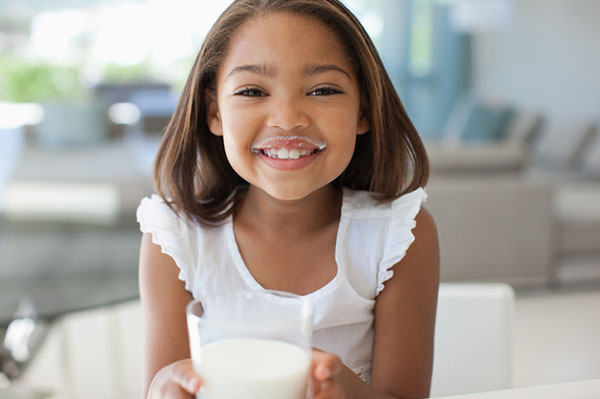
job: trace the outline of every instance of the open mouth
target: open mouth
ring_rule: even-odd
[[[266,148],[264,149],[254,149],[253,152],[255,153],[259,153],[271,158],[276,159],[286,160],[291,159],[293,160],[312,155],[316,153],[322,151],[318,149],[298,149],[294,148],[290,149],[286,148]]]
[[[302,136],[278,136],[264,139],[252,145],[251,149],[253,153],[263,155],[272,159],[281,160],[295,160],[313,155],[324,150],[327,146],[326,142],[317,140]]]

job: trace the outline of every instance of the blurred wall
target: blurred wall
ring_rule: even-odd
[[[474,92],[482,97],[507,100],[525,109],[537,111],[550,116],[600,119],[600,48],[598,44],[600,37],[600,0],[516,0],[514,4],[514,14],[510,25],[499,31],[476,34],[473,40],[473,70],[472,85]]]

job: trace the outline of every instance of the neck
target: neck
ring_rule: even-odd
[[[278,200],[259,188],[250,186],[246,192],[242,194],[240,199],[241,203],[234,215],[235,221],[262,233],[287,234],[297,234],[301,235],[318,231],[339,220],[342,195],[341,189],[336,189],[330,184],[312,193],[308,196],[299,200],[287,201]]]

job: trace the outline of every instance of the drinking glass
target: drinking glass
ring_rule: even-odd
[[[208,399],[232,399],[236,398],[255,399],[305,399],[307,392],[311,351],[312,319],[312,307],[305,298],[289,293],[273,290],[253,291],[247,290],[208,296],[200,301],[195,300],[189,303],[186,309],[192,361],[195,369],[203,379],[203,385],[197,398]]]

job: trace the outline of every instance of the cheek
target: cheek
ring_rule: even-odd
[[[244,168],[242,167],[247,161],[251,154],[249,150],[249,145],[247,145],[238,137],[234,134],[225,133],[223,137],[226,156],[230,164],[237,173],[243,172]]]
[[[344,171],[349,164],[354,154],[355,148],[355,137],[357,136],[354,136],[350,138],[344,143],[344,151],[342,151],[343,157],[342,161],[341,159],[339,164],[343,164],[343,168],[341,168],[340,174]]]
[[[244,112],[229,108],[224,108],[226,109],[221,110],[221,116],[223,123],[224,129],[230,133],[234,132],[238,129],[240,125],[243,125],[246,119],[244,113]]]
[[[249,165],[252,155],[250,151],[250,147],[254,137],[252,133],[254,129],[251,122],[239,116],[241,115],[237,113],[235,118],[223,118],[223,141],[227,158],[231,166],[238,175],[247,180],[248,179]]]
[[[359,119],[360,111],[357,101],[348,100],[333,107],[327,107],[326,111],[320,110],[322,120],[331,128],[339,131],[346,132],[349,134],[356,134]]]
[[[341,110],[331,109],[319,123],[319,129],[326,133],[327,140],[334,144],[339,148],[344,150],[353,149],[357,135],[358,119],[358,113],[349,112],[348,110]]]
[[[222,113],[223,127],[224,135],[232,136],[232,140],[239,141],[241,145],[245,140],[250,140],[253,135],[256,135],[260,126],[260,118],[257,117],[257,112],[247,108],[235,108],[233,107],[225,110],[226,112]]]
[[[348,166],[354,154],[356,142],[356,134],[345,134],[337,136],[335,139],[330,139],[329,144],[330,153],[328,157],[329,170],[338,174],[341,174]]]
[[[252,174],[249,172],[253,169],[250,166],[248,155],[245,154],[240,148],[237,143],[231,141],[225,138],[224,141],[225,149],[225,153],[229,164],[234,171],[242,178],[247,181],[252,181]]]

